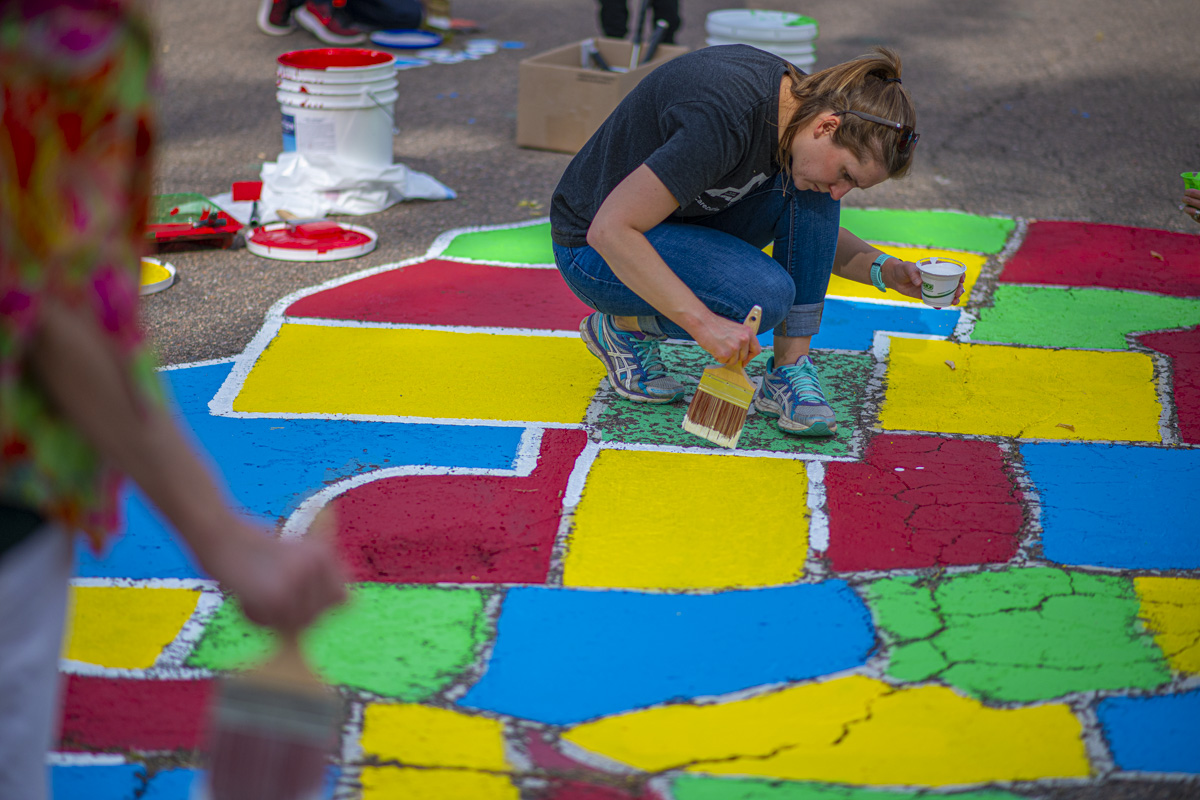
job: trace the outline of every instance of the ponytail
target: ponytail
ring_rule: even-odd
[[[791,145],[798,131],[822,113],[854,110],[864,112],[914,128],[916,124],[916,111],[901,81],[901,60],[896,51],[877,46],[868,54],[851,61],[825,69],[811,75],[804,75],[789,64],[790,90],[799,107],[785,126],[776,157],[780,165],[786,165]],[[885,166],[889,178],[902,177],[911,165],[913,151],[910,147],[902,156],[897,147],[898,133],[892,129],[848,114],[840,117],[841,123],[834,134],[834,144],[849,149],[859,160],[871,154]]]

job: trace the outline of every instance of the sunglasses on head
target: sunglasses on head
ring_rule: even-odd
[[[896,130],[899,134],[897,142],[897,153],[902,156],[906,155],[919,140],[920,134],[915,132],[913,128],[881,117],[864,112],[853,110],[834,112],[835,117],[847,114],[851,114],[867,121],[882,125]]]

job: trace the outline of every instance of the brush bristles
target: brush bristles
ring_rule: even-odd
[[[703,383],[697,391],[682,422],[683,429],[718,445],[732,449],[736,447],[747,417],[749,403],[743,406],[739,403],[724,400],[704,390]]]
[[[219,729],[254,729],[268,735],[277,735],[318,744],[331,743],[344,712],[344,703],[336,693],[310,693],[234,680],[222,682],[214,710],[216,724]]]
[[[294,800],[320,797],[329,756],[337,744],[340,724],[344,715],[344,705],[340,696],[330,691],[313,691],[312,687],[272,686],[265,682],[245,679],[222,680],[215,702],[208,779],[200,800]]]

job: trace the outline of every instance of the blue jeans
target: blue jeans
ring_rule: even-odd
[[[708,308],[719,315],[741,322],[755,304],[762,307],[761,331],[772,327],[778,336],[807,337],[819,332],[824,300],[835,255],[841,204],[822,192],[800,191],[781,173],[775,180],[755,190],[722,212],[686,222],[665,221],[648,231],[646,237],[665,262]],[[637,317],[641,331],[690,340],[690,335],[623,284],[591,246],[567,247],[555,243],[555,263],[571,291],[587,305],[608,315]],[[762,249],[773,241],[773,256],[767,256]]]

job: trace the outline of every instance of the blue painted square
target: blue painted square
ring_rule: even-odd
[[[109,765],[54,765],[49,767],[50,793],[51,800],[136,800],[145,786],[146,768],[139,764],[113,764]]]
[[[828,581],[816,584],[702,595],[655,594],[626,591],[594,591],[536,587],[511,589],[503,602],[494,650],[484,677],[460,700],[460,704],[552,724],[569,724],[666,702],[727,693],[755,686],[811,678],[864,664],[874,647],[874,633],[867,608],[844,581]]]
[[[383,469],[411,465],[505,469],[513,466],[523,429],[515,427],[456,426],[339,420],[212,417],[207,406],[229,373],[231,363],[168,370],[161,373],[175,399],[176,412],[223,477],[237,505],[271,529],[294,512],[307,497],[337,481]],[[125,503],[126,531],[102,558],[96,558],[81,542],[76,573],[80,577],[163,578],[191,578],[206,577],[173,537],[165,521],[135,489],[128,490]]]
[[[1200,450],[1175,450],[1127,445],[1034,443],[1020,446],[1024,463],[1041,503],[1042,546],[1046,558],[1057,563],[1129,569],[1200,569],[1200,518],[1191,502],[1200,483]]]
[[[1097,711],[1099,720],[1116,764],[1121,770],[1175,773],[1200,773],[1200,689],[1184,693],[1152,697],[1107,698],[1099,703]]]
[[[814,348],[863,351],[872,348],[875,332],[880,331],[924,334],[947,337],[953,333],[961,315],[959,309],[938,309],[915,305],[889,305],[836,298],[826,298],[820,332],[813,339],[812,344]],[[759,335],[760,344],[768,346],[773,342],[773,332],[767,331]]]

